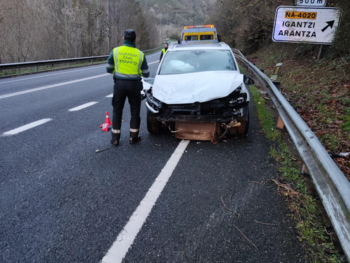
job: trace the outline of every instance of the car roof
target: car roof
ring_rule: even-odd
[[[185,50],[198,50],[200,49],[205,50],[212,49],[227,50],[231,50],[231,48],[226,44],[222,42],[218,43],[210,43],[202,44],[198,43],[184,44],[175,44],[170,46],[168,50],[170,51]]]

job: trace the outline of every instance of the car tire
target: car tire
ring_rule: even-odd
[[[157,115],[152,114],[151,112],[147,111],[147,129],[150,134],[159,134],[161,130],[161,124],[157,119]]]

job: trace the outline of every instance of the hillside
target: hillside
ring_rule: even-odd
[[[303,51],[300,44],[288,44],[274,43],[250,56],[250,60],[262,69],[269,76],[271,76],[275,65],[282,58],[283,64],[278,79],[281,83],[281,90],[283,94],[316,135],[333,158],[346,177],[350,180],[350,156],[344,158],[337,155],[342,153],[346,154],[350,153],[350,71],[349,56],[340,57],[331,59],[324,58],[318,61],[316,60],[317,54],[317,50]]]
[[[203,24],[207,22],[211,11],[213,6],[216,2],[216,0],[195,0],[191,1],[181,0],[138,0],[140,4],[146,12],[155,18],[161,31],[163,36],[178,37],[184,25],[190,25]]]

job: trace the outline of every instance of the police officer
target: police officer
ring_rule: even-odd
[[[168,43],[165,43],[165,46],[161,53],[161,55],[159,61],[160,63],[161,61],[163,56],[167,50],[168,48]]]
[[[111,132],[112,136],[111,144],[118,147],[120,138],[122,115],[125,101],[127,96],[130,107],[131,114],[130,127],[130,138],[129,143],[133,144],[138,142],[142,139],[139,135],[141,98],[140,92],[143,88],[140,76],[149,77],[148,65],[144,53],[137,49],[135,45],[136,39],[136,34],[134,30],[129,29],[124,32],[124,45],[113,49],[108,58],[107,72],[113,74],[114,84],[114,92],[112,101],[113,109],[113,127]]]

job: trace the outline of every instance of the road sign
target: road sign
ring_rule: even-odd
[[[302,6],[317,7],[321,7],[326,5],[326,0],[295,0],[295,4],[298,6]]]
[[[338,8],[316,8],[280,6],[276,11],[274,27],[272,39],[276,42],[290,42],[303,43],[318,44],[331,45],[334,37],[335,32],[339,24],[340,12]]]

